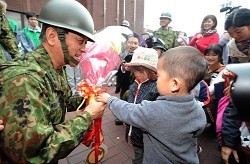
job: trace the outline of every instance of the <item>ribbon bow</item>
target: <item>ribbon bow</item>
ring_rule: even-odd
[[[82,144],[83,144],[88,147],[90,147],[90,146],[95,149],[95,163],[99,163],[97,162],[102,159],[98,159],[99,152],[98,154],[99,147],[103,142],[104,140],[102,132],[102,118],[99,118],[94,120],[94,124],[84,135]],[[80,106],[78,107],[77,111],[77,113],[79,109],[85,101],[86,99],[87,101],[86,103],[87,105],[93,101],[95,96],[102,93],[107,91],[108,88],[103,89],[102,90],[100,86],[93,86],[89,85],[87,81],[83,79],[77,87],[77,89],[81,94],[81,95],[84,99]]]

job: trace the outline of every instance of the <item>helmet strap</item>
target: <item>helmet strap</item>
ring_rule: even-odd
[[[66,64],[69,64],[69,60],[70,61],[75,64],[78,65],[79,63],[80,62],[76,60],[71,56],[69,54],[65,39],[66,38],[65,35],[65,31],[63,29],[59,28],[56,29],[58,30],[56,30],[58,34],[58,38],[60,41],[62,46],[62,50],[64,54],[64,60]]]

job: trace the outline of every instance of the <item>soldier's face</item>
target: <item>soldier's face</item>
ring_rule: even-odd
[[[163,27],[167,27],[168,25],[171,21],[169,18],[161,18],[160,21],[160,26]]]
[[[73,58],[79,62],[80,62],[80,58],[81,56],[85,51],[86,45],[88,38],[84,36],[79,35],[69,32],[66,36],[66,43],[68,47],[69,55],[73,57]],[[77,65],[75,64],[71,62],[70,61],[70,65],[74,67],[75,66]]]

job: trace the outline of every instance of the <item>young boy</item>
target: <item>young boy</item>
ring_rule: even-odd
[[[157,89],[161,96],[158,97],[156,101],[142,101],[141,104],[134,104],[123,101],[106,93],[101,94],[96,97],[97,101],[108,103],[108,106],[114,115],[119,119],[124,122],[142,129],[144,132],[143,138],[144,144],[144,152],[143,163],[193,163],[191,164],[199,163],[197,152],[197,138],[204,130],[206,123],[206,117],[204,111],[194,98],[194,95],[190,92],[202,79],[207,69],[207,65],[204,58],[197,49],[188,46],[173,48],[165,52],[159,59],[157,66],[157,72],[158,76],[157,83]]]

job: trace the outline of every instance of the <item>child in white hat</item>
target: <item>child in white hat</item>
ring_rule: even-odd
[[[157,90],[156,81],[156,70],[158,59],[158,55],[157,51],[151,48],[148,48],[138,47],[134,52],[131,62],[125,64],[125,68],[133,73],[135,77],[135,80],[133,84],[131,84],[128,95],[128,100],[126,100],[130,103],[138,104],[142,102],[142,100],[154,101],[159,95]],[[143,149],[143,131],[139,128],[126,124],[126,141],[131,143],[133,145],[134,151],[134,159],[131,161],[134,163],[142,163],[144,150]]]

